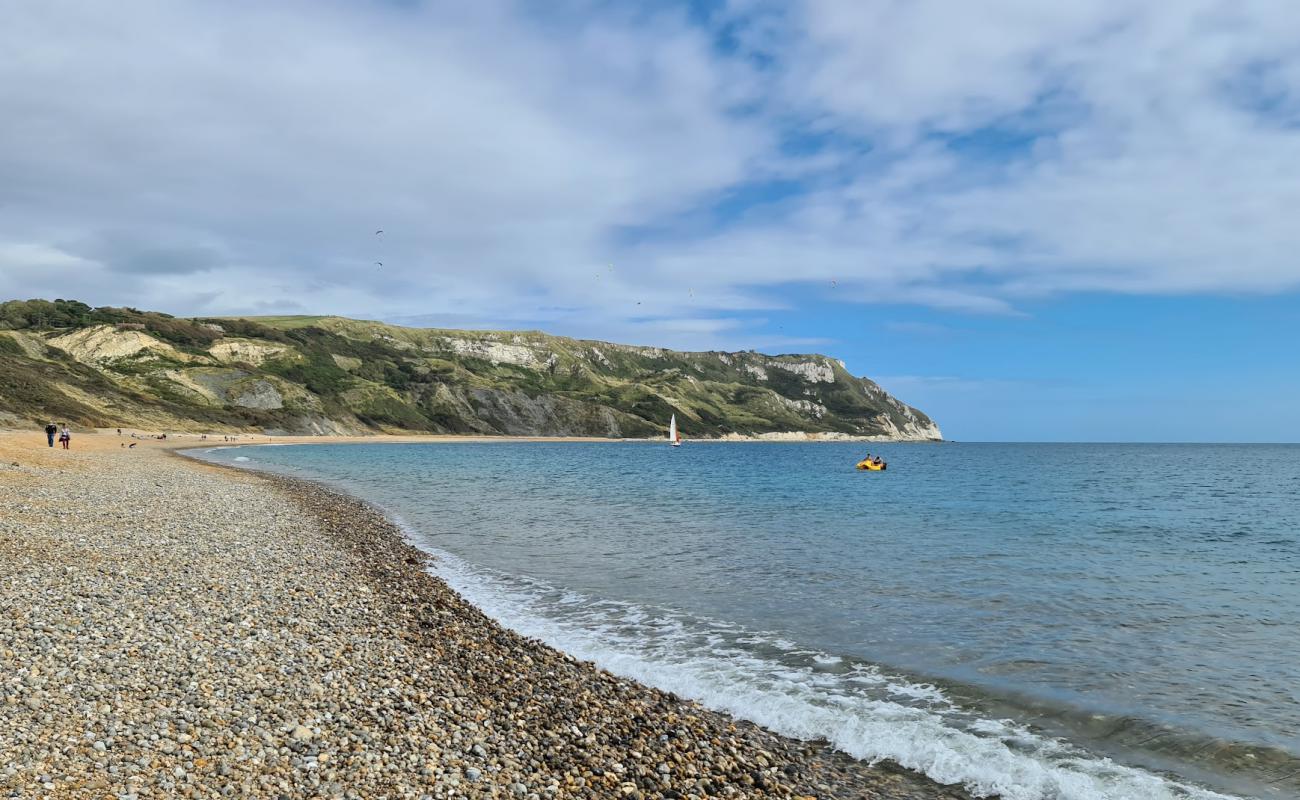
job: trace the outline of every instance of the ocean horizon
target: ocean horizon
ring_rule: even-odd
[[[403,526],[413,543],[436,556],[433,571],[479,608],[506,625],[598,665],[796,738],[825,740],[857,759],[893,761],[945,783],[1013,799],[1288,797],[1300,792],[1300,653],[1292,633],[1300,627],[1300,447],[1291,444],[1117,443],[795,443],[759,449],[696,441],[681,448],[594,443],[445,442],[205,448],[201,457],[327,483],[375,504]],[[886,473],[857,473],[852,464],[868,449],[890,461]]]

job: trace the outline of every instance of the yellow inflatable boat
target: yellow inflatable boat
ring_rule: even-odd
[[[884,471],[888,465],[884,462],[882,462],[877,464],[867,460],[864,460],[857,463],[856,469],[863,471]]]

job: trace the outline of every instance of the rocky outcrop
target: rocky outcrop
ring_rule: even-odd
[[[263,410],[277,410],[284,407],[284,398],[268,380],[258,380],[241,387],[232,397],[233,404],[243,408]]]
[[[208,352],[218,361],[225,364],[242,363],[257,366],[271,359],[283,357],[291,349],[285,345],[264,343],[253,340],[228,338],[220,341],[209,348]]]
[[[191,356],[181,353],[172,346],[140,331],[134,330],[121,330],[109,325],[101,325],[79,330],[47,340],[48,344],[65,352],[78,361],[88,364],[97,364],[117,359],[137,356],[143,353],[160,356],[179,361],[191,360]]]
[[[835,381],[835,371],[829,359],[817,359],[790,361],[783,359],[773,359],[769,362],[773,367],[785,370],[800,376],[811,382],[821,382],[830,383]]]
[[[446,337],[436,340],[442,347],[430,348],[435,351],[444,350],[457,355],[481,359],[495,365],[504,363],[532,369],[544,369],[554,365],[555,355],[542,349],[530,347],[522,344],[502,342],[491,339],[474,340],[459,338]]]
[[[791,399],[776,395],[776,400],[787,408],[797,413],[817,419],[824,417],[828,412],[826,407],[812,401],[800,399]]]

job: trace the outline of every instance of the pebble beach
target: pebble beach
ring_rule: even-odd
[[[155,441],[128,450],[116,435],[74,435],[72,451],[48,449],[40,432],[0,434],[0,798],[137,798],[200,797],[281,798],[705,798],[965,798],[965,793],[891,766],[858,763],[816,742],[796,742],[606,672],[505,629],[460,598],[430,571],[429,557],[372,507],[312,484],[225,469],[189,460]]]

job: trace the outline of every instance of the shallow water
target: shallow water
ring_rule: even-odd
[[[942,780],[1015,799],[1214,797],[1204,786],[1235,796],[1300,797],[1300,446],[942,444],[890,445],[691,443],[675,450],[659,444],[469,443],[215,449],[205,457],[326,480],[377,503],[403,522],[417,543],[443,557],[436,570],[472,601],[509,626],[611,668],[797,737],[825,737],[857,758],[894,760]],[[869,448],[891,462],[886,473],[857,473],[850,467]]]

